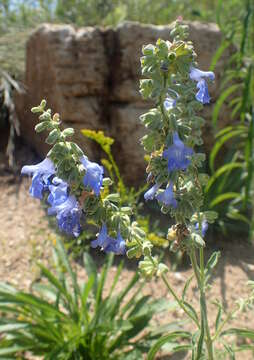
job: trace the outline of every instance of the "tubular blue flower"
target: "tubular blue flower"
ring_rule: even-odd
[[[122,255],[125,254],[126,249],[125,242],[121,236],[120,232],[119,231],[116,239],[109,236],[108,236],[106,224],[103,224],[99,234],[97,237],[97,239],[92,241],[91,243],[91,247],[95,248],[99,246],[103,250],[107,253],[112,252],[113,252],[118,255]]]
[[[208,222],[205,220],[203,220],[201,226],[201,233],[203,237],[204,237],[208,229]],[[196,223],[195,225],[195,229],[198,230],[199,230],[199,223]]]
[[[171,182],[170,184],[166,189],[166,190],[162,192],[157,195],[156,194],[156,198],[160,203],[161,201],[164,205],[171,206],[174,208],[178,207],[177,206],[177,202],[174,196],[173,188],[173,184]]]
[[[145,192],[144,197],[144,198],[146,201],[151,200],[153,200],[155,196],[155,195],[158,190],[160,186],[160,185],[156,183],[156,184],[152,186],[149,190]]]
[[[106,224],[103,224],[98,236],[97,235],[97,239],[92,241],[91,243],[91,247],[94,248],[98,247],[98,246],[102,248],[102,249],[106,248],[109,242],[108,237],[109,239],[107,232],[107,228]]]
[[[112,252],[118,255],[124,255],[126,251],[126,247],[125,242],[120,233],[120,231],[118,231],[118,234],[116,239],[109,237],[110,241],[109,243],[104,250],[105,250],[106,253],[111,252]]]
[[[196,99],[200,102],[204,104],[206,104],[210,102],[210,98],[208,90],[208,87],[206,81],[203,79],[197,83],[197,87],[199,90],[196,94]]]
[[[202,71],[196,68],[192,67],[190,69],[190,79],[195,81],[198,82],[202,79],[206,79],[207,78],[214,82],[215,78],[215,74],[211,71]]]
[[[54,177],[50,186],[49,184],[49,191],[50,193],[48,197],[48,201],[51,206],[56,206],[61,204],[67,200],[68,194],[68,184],[61,179],[57,177]]]
[[[65,201],[58,205],[55,205],[48,209],[48,214],[51,215],[57,214],[56,218],[58,223],[58,226],[61,231],[63,231],[69,235],[73,235],[76,237],[80,235],[81,229],[80,221],[81,215],[81,209],[78,202],[75,197],[71,194]]]
[[[49,158],[45,158],[43,161],[35,165],[30,165],[32,166],[27,165],[22,168],[21,173],[22,174],[33,175],[31,187],[30,186],[29,192],[33,197],[37,198],[42,199],[44,191],[48,190],[48,187],[50,183],[50,178],[55,172],[55,168],[53,163]]]
[[[83,156],[80,160],[84,167],[86,171],[83,181],[84,186],[92,188],[96,196],[99,196],[103,180],[103,175],[104,171],[103,167],[94,162],[90,162],[86,156]]]
[[[196,99],[200,102],[204,104],[209,103],[210,101],[210,96],[209,96],[207,83],[205,79],[209,79],[214,82],[215,77],[214,73],[210,71],[206,72],[207,71],[202,71],[196,68],[191,67],[190,72],[190,79],[196,81],[197,83],[197,87],[198,91],[196,94]]]
[[[181,141],[177,132],[173,132],[173,144],[165,150],[163,152],[163,158],[167,159],[168,161],[168,171],[170,172],[176,170],[186,170],[190,163],[190,161],[189,157],[193,154],[193,150],[190,148],[184,145],[185,144]]]

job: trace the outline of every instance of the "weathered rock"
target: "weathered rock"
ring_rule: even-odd
[[[142,99],[138,91],[140,74],[140,60],[142,45],[155,42],[158,38],[169,39],[170,26],[143,25],[131,22],[126,22],[114,29],[103,29],[87,27],[76,30],[70,25],[42,25],[32,34],[27,44],[26,78],[25,82],[26,94],[16,96],[16,105],[21,125],[22,134],[40,153],[45,154],[49,148],[44,144],[44,135],[36,136],[33,129],[38,117],[30,113],[30,108],[40,103],[41,99],[45,98],[54,112],[60,113],[64,126],[71,126],[75,128],[76,132],[75,138],[80,145],[85,147],[87,154],[94,160],[98,160],[101,154],[97,146],[84,138],[80,133],[80,129],[84,128],[105,130],[106,134],[116,139],[113,149],[115,157],[126,180],[129,184],[137,184],[141,182],[145,175],[144,153],[138,139],[145,133],[138,118],[150,105]],[[218,28],[215,24],[205,24],[193,21],[190,25],[190,38],[194,43],[200,66],[203,70],[208,70],[211,60],[221,41],[221,35]],[[228,49],[220,59],[216,68],[216,83],[211,86],[210,92],[213,103],[219,95],[219,84],[226,58],[232,53],[232,49]],[[207,151],[211,148],[211,127],[208,123],[204,133],[205,137],[205,147]],[[219,122],[224,124],[228,122],[228,112],[226,107]],[[212,105],[204,109],[204,114],[207,119],[211,118]]]
[[[111,110],[111,135],[115,140],[115,155],[120,168],[123,170],[125,179],[127,183],[139,184],[145,178],[145,167],[144,152],[141,144],[140,143],[140,138],[145,134],[145,130],[141,123],[137,120],[147,109],[139,106],[130,104],[132,105],[112,105]]]

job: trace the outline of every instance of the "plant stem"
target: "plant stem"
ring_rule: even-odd
[[[226,318],[222,321],[213,337],[212,338],[213,343],[218,337],[222,331],[227,322],[234,316],[237,311],[239,311],[239,307],[236,307],[238,308],[232,310],[232,311],[227,314]]]
[[[200,270],[198,267],[195,250],[193,248],[190,254],[191,261],[200,291],[200,305],[201,323],[203,324],[205,331],[205,338],[206,346],[208,354],[208,358],[209,360],[213,360],[214,359],[213,350],[213,342],[210,334],[210,330],[207,315],[207,309],[205,291],[205,285],[204,262],[204,252],[202,246],[200,249]]]
[[[199,323],[197,320],[188,310],[181,299],[179,299],[179,298],[173,289],[170,285],[165,275],[166,274],[162,274],[162,278],[167,288],[178,304],[181,309],[192,319],[198,327],[199,329]],[[148,256],[150,260],[153,264],[155,267],[155,263],[154,260],[151,255],[148,255]]]
[[[174,298],[178,304],[181,309],[186,313],[188,317],[192,319],[198,327],[199,328],[200,326],[198,322],[195,317],[191,314],[185,306],[181,299],[179,299],[179,298],[173,289],[170,285],[164,273],[162,276],[163,281],[170,293]]]

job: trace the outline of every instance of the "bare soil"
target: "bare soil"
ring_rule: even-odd
[[[0,152],[0,281],[12,283],[22,289],[28,290],[32,282],[40,275],[36,264],[38,260],[50,266],[52,242],[55,238],[54,230],[50,227],[44,211],[39,201],[30,197],[28,191],[30,184],[30,179],[20,177],[19,172],[21,165],[35,163],[41,160],[26,146],[19,143],[17,151],[17,172],[9,171],[4,154]],[[254,280],[254,247],[244,239],[231,239],[213,241],[213,249],[221,250],[221,257],[212,281],[212,285],[208,298],[209,321],[214,325],[216,317],[216,307],[211,303],[216,299],[220,300],[227,310],[231,309],[239,298],[246,298],[250,292],[247,284],[248,280]],[[188,264],[168,274],[168,279],[178,294],[181,294],[185,281],[192,273]],[[155,279],[145,285],[144,292],[156,297],[171,298],[161,280]],[[241,327],[246,327],[254,329],[254,321],[253,310],[243,313],[229,325]],[[156,317],[155,321],[159,325],[185,318],[181,310],[176,310]],[[120,284],[125,284],[135,271],[135,264],[127,261],[123,272]],[[198,308],[199,301],[197,288],[194,280],[187,294],[194,308]],[[254,355],[239,353],[235,359],[253,360]],[[104,255],[93,251],[92,253],[99,264],[103,263]],[[162,359],[188,359],[180,354],[176,356],[168,355]],[[81,266],[76,263],[80,274],[80,279],[84,279],[84,271]],[[111,273],[113,278],[116,268],[114,267]],[[209,247],[206,252],[211,253]],[[186,328],[191,328],[188,323]]]

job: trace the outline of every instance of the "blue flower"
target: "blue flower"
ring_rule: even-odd
[[[97,239],[92,241],[91,243],[91,247],[95,248],[99,246],[100,247],[103,249],[105,249],[109,243],[110,242],[109,239],[107,232],[107,228],[106,224],[103,224],[98,236],[97,235]]]
[[[202,221],[201,229],[201,233],[203,237],[204,237],[208,229],[208,222],[205,220]],[[195,229],[198,230],[199,230],[199,223],[196,223],[195,225]]]
[[[90,162],[86,156],[83,156],[80,160],[82,163],[86,171],[83,181],[84,186],[92,188],[96,196],[99,196],[103,180],[103,175],[104,171],[103,167],[94,162]]]
[[[44,191],[48,190],[48,187],[50,183],[50,178],[55,172],[54,164],[53,163],[49,158],[45,158],[43,161],[35,165],[30,165],[32,166],[27,165],[22,168],[21,173],[22,174],[33,175],[31,187],[30,186],[29,192],[33,197],[37,198],[42,199]]]
[[[61,204],[67,200],[68,194],[68,184],[61,179],[57,177],[54,177],[50,186],[49,184],[49,191],[50,193],[48,197],[48,201],[51,206],[56,206]]]
[[[191,67],[190,72],[190,79],[196,81],[197,83],[198,92],[196,94],[196,99],[200,102],[204,104],[209,103],[210,101],[210,96],[209,96],[207,83],[205,79],[209,79],[214,82],[215,77],[214,73],[210,71],[206,72],[207,71],[202,71],[196,68]]]
[[[149,190],[145,192],[144,197],[144,198],[146,201],[151,200],[153,200],[155,196],[155,195],[158,190],[160,186],[160,185],[156,183],[156,184],[152,186]]]
[[[109,237],[110,241],[104,250],[105,250],[106,253],[112,252],[118,255],[124,255],[126,251],[126,247],[125,242],[121,235],[119,231],[118,230],[118,234],[116,239]]]
[[[176,106],[176,100],[169,96],[167,96],[164,102],[164,106],[167,111],[168,111],[174,107]]]
[[[116,254],[121,255],[125,254],[126,250],[125,242],[122,237],[119,231],[116,239],[109,236],[107,232],[107,228],[106,224],[103,224],[99,234],[96,240],[93,240],[90,245],[94,248],[98,247],[98,246],[107,253],[112,252]]]
[[[63,231],[69,235],[73,235],[76,237],[80,235],[81,229],[80,221],[81,215],[81,209],[78,202],[75,197],[71,194],[65,201],[58,205],[54,205],[50,208],[48,210],[48,214],[51,215],[57,214],[56,218],[58,223],[58,226],[61,231]]]
[[[184,145],[185,144],[181,141],[177,132],[173,132],[173,144],[165,150],[163,152],[163,158],[167,159],[168,161],[168,171],[170,172],[176,170],[186,170],[190,163],[190,161],[189,157],[193,154],[193,150],[190,148]]]
[[[210,98],[208,90],[208,87],[206,81],[203,79],[197,83],[197,87],[199,90],[196,94],[196,99],[200,102],[204,104],[206,104],[210,102]]]
[[[207,78],[214,82],[215,78],[215,74],[211,71],[202,71],[196,68],[192,67],[191,66],[190,73],[190,79],[195,81],[197,82],[201,80],[202,79]]]
[[[156,198],[160,203],[161,201],[164,205],[171,206],[174,208],[178,207],[177,206],[177,202],[174,196],[173,188],[173,184],[171,182],[170,184],[166,189],[166,190],[162,192],[157,195],[156,194]]]

